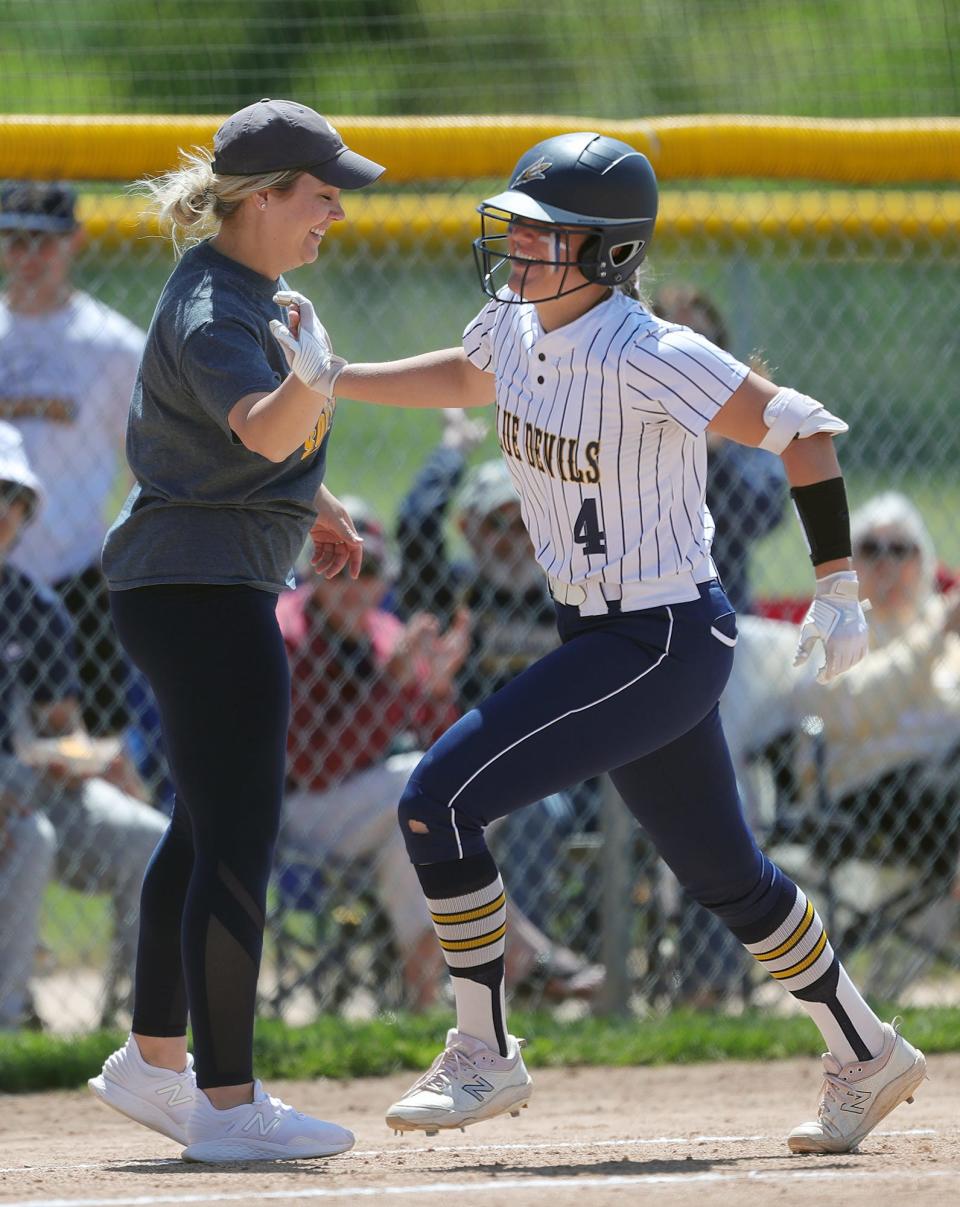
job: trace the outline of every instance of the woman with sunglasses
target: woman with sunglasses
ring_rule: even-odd
[[[862,840],[861,854],[881,864],[907,858],[925,867],[927,877],[952,878],[957,866],[958,822],[955,802],[960,785],[960,586],[941,593],[936,590],[937,560],[931,536],[917,508],[904,495],[890,491],[870,499],[851,516],[854,566],[871,601],[871,649],[862,662],[824,691],[801,688],[800,710],[818,714],[824,723],[827,785],[841,815],[852,820],[851,841]]]
[[[386,405],[496,406],[496,432],[521,500],[522,515],[555,600],[561,644],[460,720],[430,749],[409,782],[398,814],[454,984],[458,1023],[431,1069],[386,1114],[389,1126],[433,1132],[520,1109],[532,1092],[518,1042],[507,1030],[503,986],[504,888],[483,834],[488,822],[605,770],[690,896],[712,910],[810,1015],[830,1048],[818,1119],[792,1130],[787,1143],[796,1152],[848,1152],[922,1082],[925,1058],[871,1011],[837,959],[812,901],[758,849],[744,819],[717,705],[732,665],[737,622],[709,554],[714,525],[704,501],[707,430],[780,454],[811,551],[817,593],[801,631],[798,663],[823,646],[822,681],[830,681],[856,664],[867,650],[867,630],[853,566],[845,491],[831,436],[848,428],[814,399],[771,383],[696,333],[653,316],[631,288],[654,230],[658,191],[651,165],[634,148],[613,138],[580,132],[544,140],[520,158],[506,190],[480,205],[484,233],[475,245],[481,285],[491,299],[464,333],[463,346],[387,364],[344,366],[315,340],[283,335],[297,366],[325,359],[325,390]]]
[[[282,801],[291,679],[275,606],[309,533],[320,573],[360,572],[362,544],[345,510],[322,484],[334,404],[303,366],[293,375],[270,330],[287,295],[281,273],[315,261],[328,228],[345,217],[340,191],[361,188],[379,178],[384,168],[350,151],[325,117],[295,102],[262,100],[229,117],[214,136],[214,154],[190,153],[181,168],[150,184],[157,213],[173,226],[175,242],[191,240],[164,289],[150,328],[128,422],[127,453],[137,483],[106,538],[103,557],[117,632],[154,691],[177,795],[171,823],[153,858],[143,886],[132,1034],[90,1086],[103,1102],[184,1145],[183,1159],[210,1162],[328,1156],[350,1148],[354,1137],[342,1127],[303,1115],[267,1094],[252,1074],[253,1029],[267,890]],[[319,322],[303,306],[297,330],[302,338]],[[193,1032],[194,1058],[187,1056],[187,1014]]]

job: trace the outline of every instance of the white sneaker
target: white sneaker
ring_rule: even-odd
[[[340,1126],[314,1118],[295,1110],[278,1099],[267,1095],[258,1079],[254,1084],[254,1102],[223,1110],[216,1109],[204,1093],[199,1092],[187,1125],[187,1146],[181,1154],[183,1161],[218,1162],[312,1158],[329,1156],[348,1151],[355,1143],[355,1135]]]
[[[851,1151],[887,1115],[903,1101],[912,1103],[914,1092],[926,1076],[926,1061],[923,1053],[908,1043],[898,1032],[896,1019],[893,1026],[883,1023],[884,1045],[880,1054],[868,1061],[843,1066],[828,1052],[822,1058],[825,1070],[817,1121],[802,1124],[790,1133],[787,1140],[790,1150],[797,1153],[835,1153]]]
[[[197,1092],[192,1056],[187,1054],[185,1069],[180,1073],[150,1065],[143,1058],[132,1034],[123,1047],[108,1057],[99,1076],[89,1079],[88,1087],[104,1104],[183,1145],[187,1143],[187,1120],[196,1100]]]
[[[449,1029],[445,1050],[438,1056],[431,1067],[386,1113],[387,1125],[397,1131],[424,1130],[429,1137],[441,1129],[462,1127],[508,1112],[516,1117],[532,1095],[532,1083],[521,1056],[522,1041],[508,1035],[508,1055],[503,1057],[472,1036]]]

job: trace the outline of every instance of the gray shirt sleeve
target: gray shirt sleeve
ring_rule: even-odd
[[[182,382],[206,413],[232,438],[233,434],[227,418],[234,405],[245,396],[255,393],[269,393],[278,387],[283,378],[269,364],[255,329],[235,319],[215,319],[197,329],[184,344],[180,360],[180,373]]]

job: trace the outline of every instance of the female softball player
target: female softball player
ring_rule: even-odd
[[[817,591],[800,633],[798,664],[821,642],[826,656],[819,675],[824,683],[861,660],[867,647],[867,629],[852,565],[847,504],[831,436],[848,428],[814,399],[771,383],[687,328],[658,319],[627,291],[653,237],[658,191],[650,163],[630,146],[608,137],[575,133],[547,139],[521,157],[507,190],[481,204],[482,234],[474,245],[482,287],[491,299],[465,331],[462,346],[398,362],[345,367],[314,339],[281,333],[297,364],[328,357],[320,389],[391,406],[495,405],[500,446],[521,497],[524,520],[554,596],[562,644],[448,729],[417,766],[400,805],[400,821],[454,984],[458,1023],[431,1069],[387,1112],[389,1126],[434,1132],[518,1109],[532,1093],[517,1039],[508,1033],[503,997],[504,888],[483,836],[488,822],[604,770],[688,892],[725,922],[735,936],[808,1011],[829,1048],[818,1120],[792,1130],[787,1143],[797,1152],[848,1151],[918,1086],[925,1074],[925,1057],[869,1009],[834,954],[813,904],[758,848],[744,820],[717,705],[731,668],[737,623],[711,560],[712,519],[705,504],[706,431],[780,453],[812,555]]]
[[[185,167],[152,184],[158,212],[179,231],[215,233],[185,252],[164,289],[152,322],[131,406],[126,452],[137,483],[106,538],[103,557],[117,633],[156,693],[177,798],[170,825],[155,853],[143,886],[132,1036],[89,1084],[103,1102],[186,1145],[183,1159],[205,1161],[314,1157],[343,1152],[354,1143],[350,1131],[294,1111],[265,1092],[252,1074],[252,1036],[267,887],[282,800],[291,681],[274,607],[309,531],[318,573],[359,572],[362,545],[346,512],[322,485],[333,402],[317,393],[307,370],[293,376],[268,324],[280,317],[281,272],[314,261],[327,228],[344,217],[340,190],[360,188],[378,179],[384,168],[350,151],[324,116],[294,102],[264,100],[230,116],[214,137],[215,156],[189,155]],[[188,1010],[193,1029],[196,1077],[185,1046]],[[300,310],[301,336],[317,320]]]

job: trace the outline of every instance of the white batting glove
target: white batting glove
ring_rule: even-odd
[[[299,315],[299,328],[296,337],[287,326],[278,320],[270,320],[270,329],[282,348],[291,371],[308,386],[327,397],[333,397],[336,379],[349,362],[334,354],[328,333],[317,317],[312,302],[297,291],[280,291],[272,298],[278,305],[296,309]]]
[[[870,608],[870,601],[859,602],[859,583],[855,571],[839,571],[817,580],[816,593],[803,621],[793,665],[797,667],[807,662],[817,641],[823,642],[825,661],[816,674],[818,682],[826,684],[858,663],[868,651],[868,629],[865,614]]]

